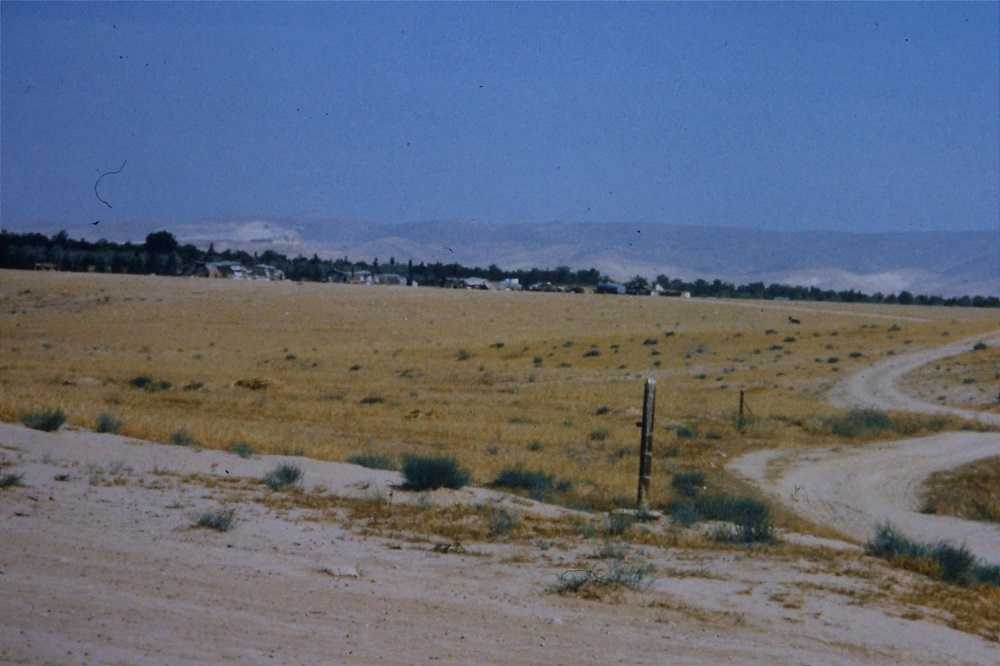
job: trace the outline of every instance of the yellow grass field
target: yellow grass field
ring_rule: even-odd
[[[842,375],[892,354],[996,330],[996,311],[952,308],[464,291],[415,288],[0,271],[0,419],[17,422],[28,411],[60,407],[72,425],[91,428],[103,412],[123,421],[122,434],[166,443],[180,430],[206,449],[244,443],[263,453],[287,452],[336,461],[364,451],[389,455],[442,453],[456,457],[480,485],[490,482],[500,469],[520,465],[572,481],[571,500],[597,508],[634,495],[639,433],[636,426],[645,377],[658,380],[653,503],[667,499],[671,471],[699,469],[707,473],[709,484],[723,490],[735,483],[722,469],[727,458],[752,449],[840,442],[822,428],[822,417],[837,413],[823,398]],[[735,422],[740,390],[746,390],[747,425],[739,430]],[[137,388],[130,382],[141,375],[153,379],[153,387]]]

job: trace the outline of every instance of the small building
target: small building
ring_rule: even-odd
[[[374,284],[374,279],[371,272],[365,270],[349,271],[334,269],[329,272],[325,279],[326,282],[346,284]]]
[[[483,278],[467,277],[463,278],[455,277],[446,278],[442,286],[445,288],[460,289],[466,289],[485,290],[489,289],[489,282]]]
[[[347,274],[347,282],[351,284],[373,284],[373,277],[371,272],[366,270],[359,270],[357,271],[352,271]]]
[[[190,274],[192,277],[200,277],[234,279],[248,279],[247,271],[243,265],[237,262],[196,262]]]
[[[375,284],[392,285],[407,285],[407,278],[401,275],[392,273],[387,273],[385,274],[378,274],[374,276],[373,280]]]
[[[501,280],[499,284],[499,288],[512,291],[521,291],[523,288],[520,283],[518,278],[506,278]]]
[[[276,281],[286,279],[283,271],[273,266],[265,264],[256,264],[249,269],[250,279],[271,280]]]
[[[530,285],[527,288],[528,291],[539,292],[548,292],[561,293],[566,291],[565,287],[561,285],[556,285],[548,281],[544,282],[541,282]]]

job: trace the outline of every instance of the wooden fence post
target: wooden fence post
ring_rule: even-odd
[[[643,406],[642,421],[638,424],[641,428],[640,459],[638,485],[637,508],[642,510],[648,500],[652,462],[655,399],[656,381],[648,377],[645,386]]]

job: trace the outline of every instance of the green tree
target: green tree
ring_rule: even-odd
[[[171,233],[167,231],[159,231],[148,234],[145,241],[145,249],[151,253],[156,254],[171,253],[176,251],[179,247],[179,243]]]

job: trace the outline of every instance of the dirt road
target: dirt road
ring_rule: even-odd
[[[878,522],[893,522],[911,537],[926,541],[946,540],[965,545],[984,561],[1000,563],[1000,526],[920,513],[919,486],[933,472],[951,468],[985,457],[1000,456],[1000,433],[957,432],[854,449],[823,449],[787,454],[776,451],[761,451],[734,461],[733,468],[750,478],[799,513],[819,523],[829,525],[859,543],[867,539]],[[831,394],[831,402],[845,406],[954,414],[993,425],[1000,425],[1000,415],[964,410],[921,402],[900,392],[898,385],[901,376],[918,367],[967,350],[983,336],[939,347],[901,355],[866,368],[840,383]],[[986,339],[987,344],[1000,344],[1000,334]]]

